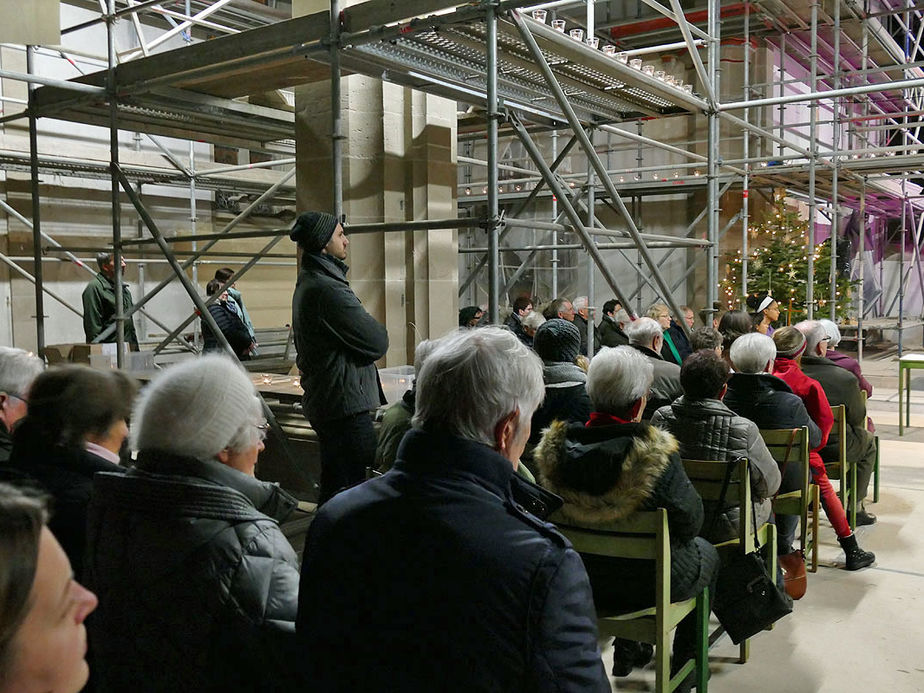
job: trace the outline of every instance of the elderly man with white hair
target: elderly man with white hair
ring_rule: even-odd
[[[249,378],[236,362],[225,356],[207,355],[164,370],[143,390],[133,413],[132,432],[137,454],[136,467],[123,474],[97,473],[89,513],[85,578],[101,598],[99,608],[89,628],[99,691],[274,691],[292,687],[297,599],[298,560],[279,525],[294,509],[297,501],[274,484],[257,480],[253,475],[266,430],[260,402]]]
[[[565,499],[561,512],[568,521],[590,528],[629,518],[638,511],[666,508],[671,535],[671,601],[686,599],[713,585],[719,564],[717,550],[699,535],[704,518],[703,503],[687,477],[678,454],[678,443],[670,433],[640,422],[654,375],[653,362],[628,346],[602,349],[591,363],[586,384],[593,410],[587,423],[553,423],[535,452],[542,484]],[[651,566],[640,568],[637,561],[586,556],[585,561],[598,609],[622,613],[648,607],[654,602],[654,578]],[[614,643],[614,676],[627,676],[634,667],[644,666],[653,654],[650,647],[618,637]],[[691,614],[677,628],[673,648],[672,675],[683,666],[694,650],[695,622]],[[690,679],[676,687],[677,691],[690,691]]]
[[[601,348],[600,339],[596,325],[592,323],[591,310],[589,304],[589,300],[587,296],[579,296],[574,299],[572,306],[575,312],[574,323],[579,329],[581,333],[581,353],[586,356],[590,355],[589,346],[589,331],[592,330],[594,337],[594,354]]]
[[[418,691],[442,688],[464,691],[610,691],[597,644],[596,619],[588,578],[579,556],[553,527],[531,515],[513,496],[512,481],[530,432],[530,418],[543,397],[541,361],[507,329],[489,327],[454,333],[440,340],[425,362],[418,377],[413,429],[404,436],[393,468],[384,475],[338,494],[323,506],[311,526],[305,546],[297,627],[306,661],[305,687],[321,691],[395,690]]]
[[[866,428],[866,408],[857,379],[854,375],[826,358],[829,338],[823,325],[817,321],[802,321],[795,326],[806,337],[806,347],[801,363],[803,373],[820,383],[831,406],[844,405],[846,410],[846,459],[857,464],[856,479],[858,508],[856,514],[856,525],[861,526],[876,523],[876,517],[864,509],[863,504],[875,464],[876,452],[875,438]],[[833,429],[826,445],[820,452],[829,474],[836,470],[839,457],[837,437]]]
[[[33,381],[44,369],[44,362],[33,354],[17,348],[0,347],[0,464],[8,462],[12,449],[12,432],[15,425],[27,415],[29,390]]]
[[[672,403],[675,399],[683,394],[680,382],[680,366],[662,359],[663,333],[662,325],[652,318],[642,317],[628,324],[626,328],[630,346],[645,356],[653,365],[653,379],[642,419],[649,420],[656,410],[662,406]]]

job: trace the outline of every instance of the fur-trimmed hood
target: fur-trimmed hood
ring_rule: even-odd
[[[667,468],[678,448],[676,440],[668,433],[647,424],[620,424],[587,428],[579,424],[566,424],[555,420],[545,434],[533,454],[539,468],[541,485],[562,497],[565,503],[560,512],[569,520],[582,524],[596,525],[621,520],[631,515],[652,495],[657,481]]]

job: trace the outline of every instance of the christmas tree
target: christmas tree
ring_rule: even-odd
[[[808,282],[808,256],[807,252],[808,220],[801,219],[797,210],[788,208],[782,197],[777,197],[771,211],[763,221],[748,230],[753,246],[749,249],[747,267],[747,286],[749,294],[769,292],[778,302],[781,313],[780,323],[793,324],[807,317],[806,295]],[[815,246],[813,255],[815,279],[813,289],[814,313],[817,318],[830,316],[830,292],[831,238]],[[746,310],[741,292],[742,253],[740,249],[727,258],[727,275],[721,286],[721,296],[728,309],[742,308]],[[836,315],[839,322],[846,318],[851,305],[851,281],[848,274],[838,272],[836,279]]]

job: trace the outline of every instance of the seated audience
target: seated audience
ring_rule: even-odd
[[[432,340],[423,340],[416,346],[414,362],[415,378],[411,388],[404,393],[401,399],[385,408],[382,415],[375,455],[375,466],[379,471],[384,472],[391,468],[396,457],[399,445],[405,434],[411,427],[411,420],[415,411],[416,391],[416,378],[419,374],[423,364],[436,342]]]
[[[774,333],[773,323],[779,319],[780,313],[778,304],[768,292],[758,292],[747,297],[746,304],[750,310],[754,331],[770,336]]]
[[[711,327],[700,327],[694,329],[691,334],[691,347],[694,352],[706,349],[713,350],[717,355],[721,356],[723,351],[722,346],[723,340],[722,336],[718,331]]]
[[[128,433],[127,424],[136,390],[136,383],[121,371],[92,369],[81,365],[67,365],[52,368],[40,374],[30,388],[28,413],[14,431],[12,453],[8,462],[0,470],[0,477],[19,485],[32,485],[50,495],[53,505],[49,527],[65,551],[78,578],[82,575],[86,538],[87,511],[95,475],[99,472],[122,473],[120,453]]]
[[[630,321],[628,314],[621,307],[617,300],[613,299],[603,304],[603,317],[598,327],[599,340],[602,347],[614,347],[628,344],[628,338],[623,329]]]
[[[21,349],[0,346],[0,465],[4,464],[9,458],[12,448],[12,435],[14,428],[26,415],[28,407],[29,391],[33,381],[44,369],[44,362],[39,358]]]
[[[557,318],[561,318],[570,322],[574,322],[575,312],[573,304],[567,298],[557,297],[551,301],[543,308],[542,313],[546,320]]]
[[[655,303],[648,310],[646,316],[658,322],[662,330],[663,339],[660,354],[665,361],[675,364],[679,367],[686,355],[690,353],[689,343],[682,329],[674,321],[671,317],[667,306],[663,303]],[[678,332],[683,338],[677,337]]]
[[[866,392],[868,397],[872,396],[872,386],[863,375],[859,364],[857,360],[843,353],[835,350],[841,341],[841,334],[839,328],[833,321],[826,319],[818,320],[824,328],[826,333],[829,338],[825,357],[836,365],[849,371],[857,378],[860,389]]]
[[[772,338],[754,332],[742,336],[735,341],[731,348],[730,356],[735,372],[731,374],[724,402],[735,413],[752,421],[761,429],[807,428],[810,449],[818,448],[821,443],[821,431],[809,415],[802,401],[784,381],[772,374],[776,355],[776,347]],[[777,515],[775,521],[778,532],[778,555],[791,554],[800,517],[792,515]],[[802,489],[803,469],[801,463],[787,462],[784,468],[780,468],[781,480],[778,493],[782,494]]]
[[[680,376],[684,394],[672,403],[658,410],[652,418],[652,424],[668,430],[678,441],[681,458],[697,460],[723,460],[734,464],[741,456],[748,459],[752,500],[755,508],[755,521],[758,527],[768,521],[771,515],[771,498],[780,485],[780,470],[763,441],[756,423],[737,415],[721,401],[726,392],[729,375],[728,367],[724,360],[713,351],[704,350],[692,354],[685,362]],[[739,531],[739,507],[731,504],[721,508],[708,501],[702,535],[714,544],[736,538]]]
[[[676,320],[672,318],[670,327],[668,331],[673,342],[677,347],[683,361],[694,351],[689,340],[680,323]],[[695,317],[693,309],[686,305],[679,307],[682,314],[682,320],[685,324],[688,330],[692,331],[695,321]]]
[[[662,359],[663,331],[661,325],[652,318],[638,318],[630,324],[627,329],[631,347],[638,351],[651,361],[654,373],[653,380],[642,419],[649,420],[655,411],[662,406],[669,404],[682,394],[680,382],[680,366]]]
[[[858,546],[856,537],[851,530],[842,504],[827,474],[825,466],[819,453],[825,446],[833,424],[833,415],[822,385],[802,372],[800,363],[806,344],[805,336],[794,327],[788,326],[775,331],[773,337],[777,352],[773,374],[782,379],[803,402],[809,415],[821,431],[821,442],[810,453],[810,468],[813,482],[818,485],[823,508],[836,533],[838,540],[845,552],[847,570],[856,570],[871,565],[875,560],[875,554],[864,551]]]
[[[95,478],[87,532],[86,583],[100,595],[100,608],[89,624],[94,648],[94,674],[100,691],[275,691],[290,688],[289,669],[292,665],[298,585],[298,558],[278,525],[295,509],[296,500],[276,485],[256,480],[254,470],[267,426],[253,386],[238,364],[227,356],[209,355],[163,370],[140,395],[131,424],[138,466],[123,475],[100,473]]]
[[[243,300],[241,292],[236,287],[236,282],[227,287],[228,303],[241,319],[248,331],[253,345],[250,352],[252,357],[257,355],[257,346],[255,330],[248,312]],[[217,269],[213,278],[218,281],[223,285],[236,274],[233,269],[229,267]]]
[[[251,352],[254,346],[253,338],[242,320],[237,304],[229,300],[228,291],[221,292],[220,298],[208,306],[208,311],[235,354],[240,360],[247,360],[251,358]],[[210,352],[223,351],[223,347],[207,322],[202,320],[202,331],[204,340],[203,353]],[[206,292],[208,296],[212,296],[218,292],[221,287],[221,281],[214,279],[206,285]]]
[[[538,443],[544,431],[554,420],[585,423],[590,416],[590,401],[585,388],[587,374],[575,362],[579,355],[580,339],[577,327],[572,323],[559,319],[553,319],[544,323],[537,331],[533,347],[543,362],[543,379],[545,386],[545,398],[532,416],[530,442],[533,446]]]
[[[20,489],[0,483],[0,693],[30,693],[34,692],[75,693],[82,690],[88,679],[89,669],[85,659],[86,645],[85,619],[96,608],[96,596],[74,580],[67,556],[46,526],[47,514],[42,498],[24,494]]]
[[[413,428],[403,439],[393,469],[386,474],[340,493],[323,505],[309,529],[302,568],[298,630],[307,667],[304,689],[323,691],[422,691],[444,688],[462,691],[611,691],[597,647],[596,616],[582,560],[555,528],[537,519],[512,498],[511,483],[530,432],[530,418],[544,395],[540,360],[507,330],[491,327],[454,333],[440,340],[425,362],[417,381],[417,397]]]
[[[691,598],[705,587],[713,587],[719,561],[715,547],[698,536],[703,524],[703,508],[701,500],[686,475],[677,451],[677,441],[668,433],[640,421],[654,376],[653,362],[628,346],[602,350],[591,363],[586,386],[594,409],[587,424],[554,422],[535,452],[542,485],[566,499],[560,513],[569,521],[588,528],[630,518],[636,511],[666,508],[671,532],[671,601]],[[601,611],[624,612],[650,607],[655,599],[652,565],[634,560],[584,556],[596,605]],[[651,649],[629,640],[615,640],[613,675],[627,676],[634,666],[643,666],[651,656]],[[672,671],[676,671],[694,652],[695,621],[691,613],[678,627],[674,638]],[[689,678],[676,690],[689,690]]]
[[[809,377],[819,382],[831,406],[845,405],[846,451],[847,460],[856,464],[857,511],[855,523],[859,526],[870,525],[876,522],[876,516],[866,511],[863,504],[875,464],[876,454],[875,436],[866,430],[866,409],[856,376],[825,358],[828,340],[824,326],[816,321],[802,321],[795,326],[805,336],[806,346],[801,361],[802,372]],[[829,472],[837,467],[839,461],[838,440],[833,432],[829,435],[827,445],[819,452]]]
[[[575,312],[574,323],[579,329],[581,336],[581,354],[586,356],[590,355],[588,330],[592,329],[594,337],[594,353],[599,350],[601,346],[599,336],[596,330],[596,325],[592,325],[592,320],[590,314],[589,302],[587,296],[579,296],[574,299],[573,308]]]
[[[533,306],[532,299],[528,296],[519,296],[514,300],[512,311],[505,322],[505,326],[509,328],[525,345],[531,347],[532,341],[525,331],[522,324],[522,319],[532,312]]]
[[[459,310],[459,327],[466,328],[474,328],[478,326],[484,316],[484,312],[479,306],[468,306]]]
[[[523,343],[532,348],[535,334],[538,329],[546,320],[540,311],[533,310],[521,319],[522,329],[528,341],[521,339]]]
[[[746,312],[739,310],[732,310],[723,314],[717,329],[722,336],[723,356],[730,366],[729,356],[731,347],[735,340],[744,335],[754,331],[752,318]]]

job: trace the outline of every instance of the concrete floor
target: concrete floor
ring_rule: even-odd
[[[911,429],[898,438],[897,363],[892,356],[864,362],[864,372],[875,387],[868,408],[881,438],[881,500],[867,507],[880,518],[877,524],[857,530],[861,546],[876,553],[877,561],[871,568],[851,573],[842,569],[844,557],[832,529],[822,514],[818,573],[808,573],[808,592],[791,613],[771,630],[752,639],[750,660],[745,665],[737,664],[737,647],[724,637],[710,649],[710,691],[759,693],[870,692],[907,693],[924,690],[924,371],[916,371],[913,380]],[[615,691],[654,691],[654,675],[650,667],[622,679],[612,679]],[[612,648],[607,646],[603,655],[608,671],[611,664]]]

